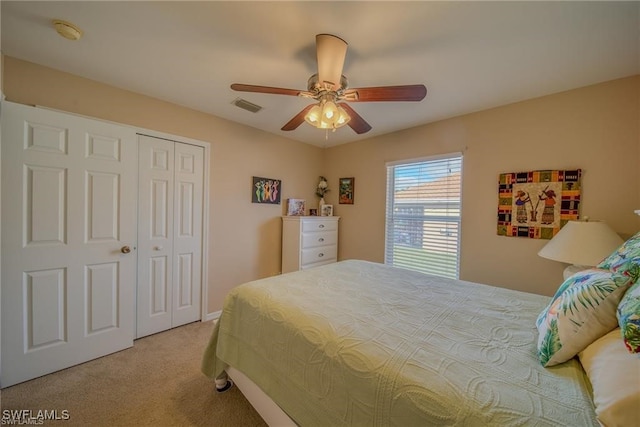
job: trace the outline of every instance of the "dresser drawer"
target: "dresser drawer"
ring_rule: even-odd
[[[302,226],[302,232],[304,233],[308,232],[323,231],[330,231],[337,230],[337,221],[333,220],[306,220],[308,221],[303,221]]]
[[[305,266],[309,264],[337,259],[337,245],[331,245],[308,249],[303,249],[301,252],[301,264]]]
[[[311,264],[302,265],[299,269],[303,270],[320,266],[337,262],[337,259],[330,259],[332,260],[327,260]]]
[[[337,243],[337,230],[322,232],[302,233],[302,249],[311,248],[321,246],[333,245]]]

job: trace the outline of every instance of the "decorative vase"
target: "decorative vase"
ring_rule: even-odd
[[[324,198],[322,197],[321,197],[319,202],[318,209],[318,214],[319,216],[323,216],[323,208],[325,204]]]

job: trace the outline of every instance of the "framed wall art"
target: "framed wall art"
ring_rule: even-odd
[[[269,204],[280,204],[281,200],[280,196],[281,192],[281,180],[261,177],[253,177],[252,196],[252,203]]]
[[[581,168],[572,170],[543,170],[500,174],[498,178],[498,205],[497,234],[512,237],[523,237],[541,239],[550,239],[570,220],[579,220],[579,211],[581,192]]]
[[[354,184],[355,178],[352,177],[348,178],[339,178],[339,204],[354,204]]]

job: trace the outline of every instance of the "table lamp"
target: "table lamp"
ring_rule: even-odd
[[[552,239],[538,252],[539,256],[549,259],[570,264],[563,272],[564,280],[579,271],[595,266],[622,244],[624,240],[604,222],[586,219],[582,221],[568,221]]]

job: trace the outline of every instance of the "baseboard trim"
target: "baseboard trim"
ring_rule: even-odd
[[[222,310],[217,311],[211,313],[207,313],[205,317],[202,321],[207,322],[205,321],[210,321],[217,320],[220,316],[222,312]]]

